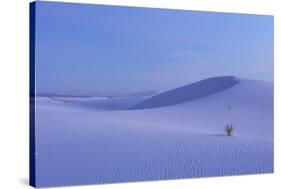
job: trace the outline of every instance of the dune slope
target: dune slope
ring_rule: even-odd
[[[239,82],[235,77],[231,76],[224,76],[220,77],[215,77],[203,80],[181,87],[159,94],[148,99],[130,108],[131,109],[140,109],[153,108],[177,104],[204,97],[231,87]]]

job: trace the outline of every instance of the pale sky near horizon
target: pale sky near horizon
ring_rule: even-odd
[[[269,16],[191,11],[110,6],[45,2],[36,2],[36,31],[35,35],[36,47],[36,92],[75,95],[123,95],[145,90],[167,90],[209,77],[225,75],[231,75],[243,78],[269,81],[273,81],[273,16]]]

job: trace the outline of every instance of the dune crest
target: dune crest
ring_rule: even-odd
[[[178,104],[196,99],[213,94],[214,93],[224,90],[235,85],[240,82],[239,81],[239,80],[233,76],[222,76],[218,77],[214,77],[203,80],[187,85],[167,91],[152,97],[130,108],[130,109],[134,110],[135,109],[144,109],[161,107],[171,105]]]

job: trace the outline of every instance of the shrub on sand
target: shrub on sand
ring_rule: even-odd
[[[228,125],[228,123],[225,128],[225,130],[227,134],[227,136],[232,136],[233,128],[232,124]]]

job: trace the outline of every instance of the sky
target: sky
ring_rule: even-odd
[[[162,91],[171,89],[214,76],[232,75],[241,78],[258,80],[273,81],[273,16],[223,13],[145,8],[95,5],[67,3],[45,2],[38,1],[36,5],[36,11],[35,46],[36,92],[69,95],[123,95],[148,90]]]

